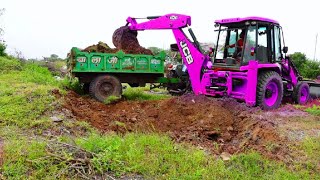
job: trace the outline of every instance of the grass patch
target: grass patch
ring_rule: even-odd
[[[112,96],[107,97],[107,99],[103,102],[106,104],[111,104],[117,102],[122,98],[117,96],[112,95]]]
[[[320,106],[312,105],[314,106],[305,109],[305,111],[311,114],[316,115],[320,115]]]
[[[169,95],[159,94],[154,94],[146,92],[145,91],[145,87],[141,87],[133,88],[127,87],[123,93],[123,97],[127,100],[158,100],[165,99],[170,97]]]
[[[0,65],[1,63],[0,70],[0,74],[6,73],[13,70],[21,70],[22,68],[22,67],[21,63],[17,60],[12,58],[6,57],[1,57],[0,55]]]
[[[153,135],[139,134],[128,134],[123,137],[116,135],[102,136],[94,134],[85,139],[78,139],[77,144],[88,151],[97,155],[91,160],[96,170],[101,173],[109,171],[116,172],[119,176],[125,174],[141,174],[145,177],[159,179],[303,179],[314,178],[306,171],[292,172],[283,164],[267,160],[262,157],[257,153],[253,152],[234,156],[231,161],[226,163],[219,159],[215,159],[213,156],[205,154],[205,152],[194,148],[175,144],[166,136],[154,134]]]
[[[20,127],[28,127],[38,118],[43,115],[43,113],[54,108],[50,104],[55,100],[55,96],[51,95],[51,91],[56,88],[59,88],[59,84],[52,76],[50,72],[46,69],[33,64],[28,63],[21,66],[23,69],[20,71],[11,71],[4,74],[0,74],[0,116],[2,120],[0,124],[7,125],[17,125]]]

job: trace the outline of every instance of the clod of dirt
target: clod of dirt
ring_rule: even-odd
[[[147,132],[166,133],[177,142],[185,142],[210,149],[212,153],[219,154],[226,152],[230,154],[245,152],[248,148],[256,150],[271,157],[275,157],[288,151],[285,149],[278,149],[276,153],[270,153],[266,148],[266,144],[280,144],[284,142],[275,130],[275,123],[266,119],[259,119],[252,115],[257,109],[250,109],[243,104],[239,103],[231,99],[223,99],[209,98],[204,96],[186,95],[169,99],[153,101],[121,101],[112,105],[106,105],[96,101],[87,97],[82,97],[70,91],[65,98],[65,108],[70,110],[77,120],[85,120],[95,127],[105,132],[110,131],[114,131],[119,133],[134,132]],[[214,148],[218,143],[218,149]]]
[[[220,157],[221,157],[223,161],[229,161],[231,159],[231,155],[229,153],[225,152],[221,153]]]

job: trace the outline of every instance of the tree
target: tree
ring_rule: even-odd
[[[305,54],[300,52],[296,52],[292,54],[291,53],[290,57],[294,64],[297,68],[298,70],[302,70],[304,65],[306,64],[307,60],[307,58]]]
[[[157,47],[150,47],[147,49],[151,50],[154,55],[155,55],[159,54],[162,50],[163,52],[163,50]]]
[[[290,57],[294,64],[297,68],[300,73],[303,77],[313,79],[318,78],[316,77],[320,75],[320,63],[318,62],[307,59],[306,55],[304,53],[298,52],[293,53],[295,54],[290,55]]]
[[[51,54],[50,57],[52,59],[59,59],[59,56],[55,54]]]
[[[4,31],[2,26],[0,23],[0,56],[6,56],[7,54],[5,53],[6,47],[5,40],[4,42],[3,37]],[[0,8],[0,17],[2,16],[5,10],[3,7],[1,10]]]

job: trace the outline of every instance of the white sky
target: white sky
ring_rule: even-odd
[[[10,51],[17,49],[21,51],[26,58],[39,58],[52,54],[56,54],[64,58],[72,47],[84,48],[100,41],[106,42],[109,46],[114,47],[112,43],[112,35],[115,29],[125,24],[127,16],[138,17],[142,17],[175,13],[190,15],[192,19],[192,27],[196,36],[200,42],[214,42],[216,36],[214,32],[214,20],[228,18],[252,16],[261,16],[277,20],[283,28],[286,44],[289,48],[289,53],[298,52],[306,53],[307,57],[313,59],[314,55],[316,34],[320,33],[319,8],[316,0],[292,1],[268,0],[263,1],[253,0],[226,0],[222,1],[198,0],[182,0],[184,1],[162,0],[155,1],[147,0],[115,0],[111,1],[105,0],[0,0],[0,8],[6,8],[4,15],[0,19],[0,25],[4,27],[5,34],[4,37]],[[169,48],[170,43],[175,43],[171,30],[158,30],[156,31],[147,31],[139,32],[138,38],[141,45],[145,47],[155,46],[162,48]],[[317,46],[316,59],[320,59],[320,41]]]

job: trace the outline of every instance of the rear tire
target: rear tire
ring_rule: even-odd
[[[121,83],[117,77],[110,75],[100,75],[102,76],[97,76],[90,84],[89,91],[90,95],[96,99],[101,102],[103,102],[110,96],[121,96],[122,92],[122,88]]]
[[[265,72],[261,72],[258,77],[257,96],[256,94],[257,105],[261,107],[262,109],[267,110],[275,109],[279,107],[282,101],[283,95],[283,84],[282,79],[279,74],[274,71],[269,71]]]
[[[296,104],[302,104],[302,105],[307,103],[309,99],[310,95],[309,85],[305,82],[298,82],[296,86],[294,88],[292,96],[293,100]]]

